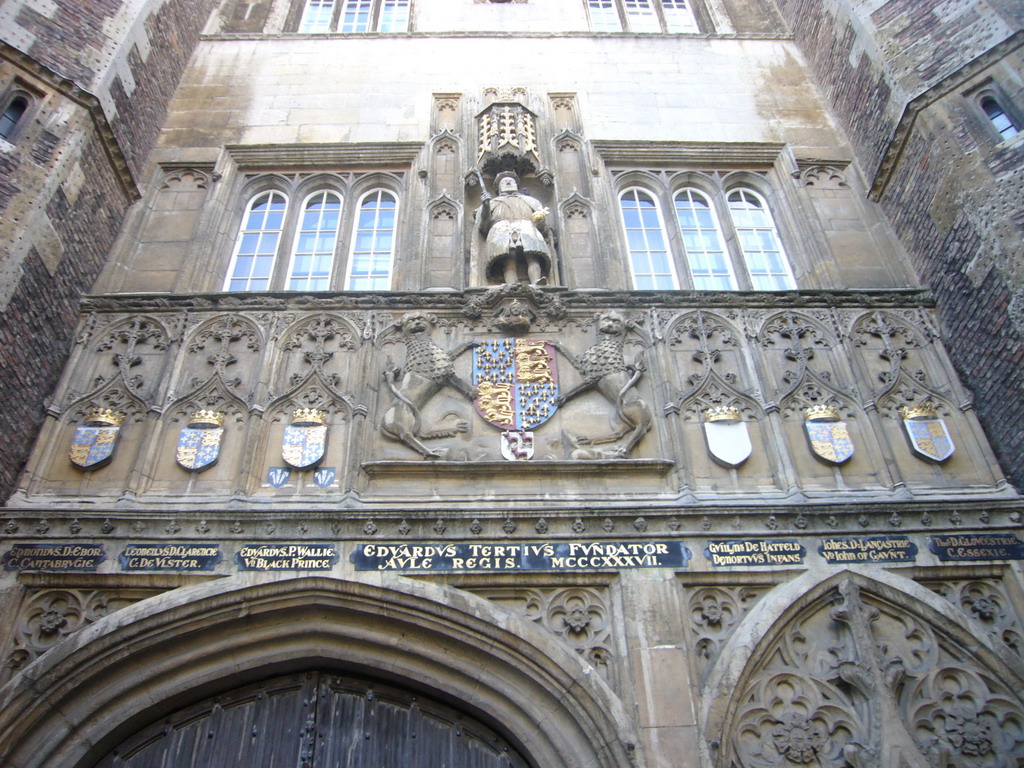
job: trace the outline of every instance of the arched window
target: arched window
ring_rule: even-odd
[[[635,288],[641,290],[676,289],[678,285],[668,252],[664,228],[659,210],[654,198],[643,189],[631,188],[621,194],[620,203]]]
[[[770,212],[764,199],[750,189],[739,188],[729,193],[727,201],[753,288],[757,290],[789,290],[797,287],[790,270]]]
[[[992,124],[1003,140],[1010,139],[1018,134],[1019,128],[1015,125],[1013,121],[994,97],[990,95],[985,95],[980,102],[980,106]]]
[[[0,137],[6,139],[10,139],[13,135],[17,126],[24,116],[28,109],[29,105],[29,101],[27,97],[19,93],[12,97],[0,117]]]
[[[695,290],[735,290],[737,286],[730,264],[730,259],[726,251],[720,228],[711,203],[703,193],[691,188],[685,188],[675,195],[675,207],[682,236],[683,244]]]
[[[397,204],[396,198],[386,190],[379,189],[364,195],[358,206],[346,289],[351,290],[388,290],[391,286],[391,275],[394,252],[394,235]]]
[[[236,246],[225,287],[228,291],[260,291],[269,289],[274,264],[281,236],[287,204],[286,198],[278,192],[265,192],[254,197],[249,203],[242,221]]]
[[[317,291],[329,289],[341,215],[341,198],[333,192],[321,191],[309,196],[303,205],[293,251],[288,286],[289,290]]]
[[[330,32],[334,6],[334,0],[307,0],[298,31],[302,33]]]

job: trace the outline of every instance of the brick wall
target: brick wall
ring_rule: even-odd
[[[97,275],[130,201],[121,189],[99,141],[95,137],[85,145],[81,157],[82,168],[88,180],[74,204],[70,204],[60,189],[49,200],[46,210],[62,241],[70,246],[55,274],[51,276],[34,248],[22,263],[23,275],[0,323],[0,402],[5,403],[0,414],[0,490],[6,498],[24,463],[44,414],[44,400],[55,387],[68,352],[77,317],[79,297]]]
[[[1020,204],[1024,154],[1023,147],[999,148],[996,139],[981,137],[956,92],[921,116],[880,201],[923,281],[935,294],[946,343],[964,382],[974,393],[976,409],[1005,471],[1017,487],[1024,487],[1024,342],[1017,306],[1024,302],[1024,287],[1013,263],[1024,243],[1024,217],[1009,209]],[[873,181],[906,103],[1012,33],[1013,15],[969,0],[938,4],[924,0],[890,0],[856,21],[844,15],[837,5],[816,0],[779,0],[780,9],[850,140],[869,181]]]
[[[32,207],[44,206],[64,253],[53,275],[35,249],[28,249],[20,262],[21,278],[0,320],[0,397],[5,405],[0,414],[0,499],[7,498],[27,457],[44,412],[44,402],[55,387],[68,352],[77,316],[78,299],[97,277],[131,200],[119,185],[107,154],[95,134],[81,144],[80,166],[86,180],[73,204],[65,197],[58,183],[48,200],[25,200]],[[218,0],[168,0],[147,5],[157,10],[145,20],[146,52],[110,37],[110,29],[125,29],[123,14],[128,8],[122,0],[56,0],[44,6],[24,3],[13,16],[17,31],[33,39],[26,51],[35,62],[90,89],[105,80],[111,84],[109,93],[94,93],[105,104],[112,131],[134,175],[138,177],[165,121],[167,107],[208,16]],[[17,146],[14,153],[0,155],[0,210],[9,206],[21,192],[20,174],[52,171],[51,159],[64,155],[64,169],[76,166],[66,154],[76,144],[72,137],[42,130],[28,146]],[[120,74],[112,78],[106,76],[116,56],[125,56],[131,82],[126,86]],[[34,233],[23,228],[11,237],[31,239]],[[25,220],[38,224],[46,217],[29,215]]]

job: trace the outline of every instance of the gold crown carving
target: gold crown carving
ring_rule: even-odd
[[[225,416],[222,412],[205,409],[201,409],[194,412],[191,416],[188,423],[188,427],[196,427],[205,428],[222,427]]]
[[[318,425],[323,425],[325,421],[326,415],[324,411],[313,408],[298,408],[293,413],[292,424],[301,426]]]
[[[89,411],[86,417],[85,423],[89,425],[118,426],[126,419],[126,414],[107,408],[96,407]]]
[[[937,412],[934,404],[929,401],[927,401],[914,405],[907,405],[897,410],[904,420],[926,419],[933,419],[937,418]]]
[[[838,409],[835,405],[829,404],[816,404],[803,409],[806,421],[838,421],[841,417]]]
[[[733,406],[716,406],[705,410],[704,415],[706,422],[710,423],[717,422],[735,422],[742,421],[742,415],[739,409]]]

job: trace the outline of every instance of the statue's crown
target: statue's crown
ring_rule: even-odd
[[[937,418],[937,411],[933,403],[926,401],[918,404],[907,405],[900,408],[899,412],[903,419],[907,420],[924,419],[933,419]]]
[[[119,426],[126,419],[126,414],[107,408],[96,407],[89,411],[86,417],[86,424],[90,425]]]
[[[715,406],[704,411],[705,421],[709,423],[718,422],[735,422],[742,421],[742,414],[740,410],[733,406]]]
[[[299,426],[324,425],[326,416],[325,412],[314,408],[299,408],[294,410],[292,420],[292,425]]]
[[[832,404],[816,404],[803,409],[806,421],[836,421],[840,419],[840,414],[838,408]]]
[[[189,427],[207,428],[222,427],[225,416],[222,412],[205,409],[201,409],[194,412],[191,416],[188,423]]]

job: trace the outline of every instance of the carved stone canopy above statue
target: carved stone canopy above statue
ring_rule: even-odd
[[[520,175],[535,173],[540,163],[537,135],[537,119],[535,114],[524,105],[528,95],[524,88],[490,88],[485,90],[485,101],[487,105],[477,116],[477,133],[479,138],[477,163],[484,173],[495,175],[503,171],[513,171]]]

